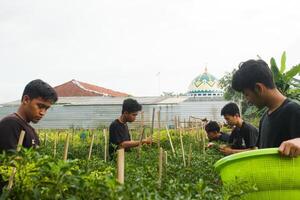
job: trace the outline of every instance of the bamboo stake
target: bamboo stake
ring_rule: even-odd
[[[169,130],[166,124],[166,129],[168,138],[171,146],[171,151],[172,149],[173,156],[175,156],[175,152],[172,141],[169,131]]]
[[[95,135],[93,131],[92,138],[89,150],[88,159],[89,161],[91,158],[92,152],[94,141]]]
[[[76,133],[76,129],[73,128],[73,130],[71,136],[71,150],[73,148],[74,144],[74,136]]]
[[[143,127],[141,135],[139,140],[138,151],[137,158],[140,158],[141,156],[141,150],[142,142],[144,135],[145,131],[145,127]]]
[[[181,125],[180,118],[181,117],[177,116],[177,131],[178,135],[181,127]]]
[[[192,166],[191,165],[192,151],[192,143],[190,143],[189,148],[188,162],[188,167]]]
[[[67,160],[69,145],[70,135],[68,132],[67,134],[65,143],[64,152],[63,160],[66,161]]]
[[[45,131],[44,136],[44,146],[46,146],[47,140],[47,133]]]
[[[158,144],[157,142],[158,146],[158,150],[160,147],[160,140],[161,138],[160,127],[161,129],[160,124],[160,109],[157,113],[158,117],[157,115],[158,119]]]
[[[155,113],[155,109],[154,107],[152,113],[152,117],[151,130],[151,135],[150,136],[152,141],[152,137],[154,132],[154,127]]]
[[[177,131],[177,116],[174,116],[174,124],[175,134]]]
[[[23,129],[20,134],[18,142],[16,151],[19,152],[21,149],[24,139],[25,135],[25,131]],[[15,166],[12,170],[12,173],[9,179],[8,187],[7,185],[8,190],[12,190],[11,189],[13,185],[14,178],[16,173],[16,169]]]
[[[144,111],[142,111],[141,114],[141,131],[143,131],[144,127]],[[144,134],[145,134],[145,133],[144,132]],[[147,136],[146,137],[147,139]]]
[[[165,164],[167,167],[168,164],[168,160],[167,151],[164,151]]]
[[[183,143],[182,136],[182,130],[181,128],[179,134],[180,132],[180,139],[182,154],[184,167],[186,167],[186,164],[185,155]]]
[[[103,129],[104,139],[104,161],[107,162],[107,136],[106,129]]]
[[[159,164],[158,183],[159,187],[161,187],[162,178],[163,172],[163,151],[162,147],[160,147],[159,152]]]
[[[203,126],[201,127],[202,139],[202,148],[203,154],[207,153],[205,151],[206,144],[205,140],[205,136]]]
[[[124,184],[124,179],[125,163],[125,157],[124,148],[120,148],[122,149],[117,150],[117,180],[120,184]]]
[[[56,157],[57,147],[57,137],[55,137],[54,139],[54,143],[53,154],[54,159]]]

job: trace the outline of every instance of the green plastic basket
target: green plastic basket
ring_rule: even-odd
[[[247,184],[255,186],[257,190],[246,191],[246,194],[242,195],[242,199],[257,200],[276,200],[278,199],[283,200],[300,199],[300,157],[292,158],[280,156],[278,152],[278,148],[270,148],[266,149],[254,150],[235,154],[225,157],[216,162],[214,166],[221,176],[224,186],[241,186],[238,184]]]

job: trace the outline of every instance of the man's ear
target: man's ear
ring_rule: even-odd
[[[261,83],[256,83],[255,86],[254,91],[257,95],[261,95],[264,91],[265,90],[265,86]]]
[[[24,104],[24,105],[29,103],[31,99],[30,98],[28,95],[24,95],[22,99],[22,104]]]

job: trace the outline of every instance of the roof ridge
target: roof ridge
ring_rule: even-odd
[[[81,81],[78,81],[74,79],[73,78],[72,83],[73,83],[81,89],[83,89],[83,90],[97,94],[103,95],[104,96],[108,96],[108,94],[107,93],[103,93],[93,90],[88,89],[83,86],[80,82]]]
[[[128,95],[127,93],[121,92],[107,88],[101,86],[95,85],[92,84],[79,81],[78,80],[79,84],[81,83],[85,84],[89,86],[98,88],[102,90],[104,90],[108,93],[102,93],[108,95],[109,95],[109,92],[118,93],[116,94],[124,95]],[[88,90],[90,89],[85,89]]]

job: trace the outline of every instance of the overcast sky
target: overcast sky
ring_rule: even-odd
[[[231,71],[242,61],[260,56],[267,61],[273,56],[278,59],[283,51],[287,51],[287,62],[288,66],[300,63],[300,0],[274,0],[270,1],[256,0],[151,0],[96,0],[92,1],[86,0],[34,0],[19,1],[11,0],[0,0],[0,69],[1,73],[0,84],[0,103],[19,99],[26,83],[39,77],[54,86],[58,85],[73,79],[94,84],[138,96],[157,95],[164,91],[177,93],[186,91],[191,81],[207,67],[209,72],[220,79],[225,73]]]

